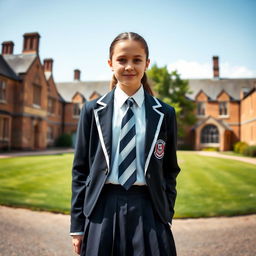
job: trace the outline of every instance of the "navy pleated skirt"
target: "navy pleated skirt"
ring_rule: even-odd
[[[168,224],[162,223],[154,210],[147,186],[132,186],[127,192],[121,185],[105,184],[103,190],[95,207],[90,217],[86,219],[84,239],[82,245],[81,256],[168,256],[176,256],[176,252],[175,245],[172,233]]]

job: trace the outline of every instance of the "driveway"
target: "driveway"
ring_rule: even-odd
[[[0,243],[0,256],[32,256],[36,255],[41,256],[72,256],[77,254],[72,252],[71,241],[69,234],[69,224],[70,218],[66,215],[43,212],[38,212],[25,209],[20,209],[0,206],[0,228],[1,232]],[[224,217],[214,218],[192,219],[179,219],[173,221],[173,232],[177,248],[178,256],[256,256],[256,248],[255,244],[256,238],[256,215],[247,215],[249,216],[232,217],[228,218]]]

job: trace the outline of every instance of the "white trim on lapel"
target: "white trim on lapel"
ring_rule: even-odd
[[[96,122],[97,130],[98,128],[99,137],[105,157],[108,168],[108,173],[110,169],[109,162],[109,158],[104,141],[102,132],[101,127],[99,121],[98,112],[105,108],[108,105],[105,103],[100,101],[108,94],[106,94],[100,98],[97,102],[98,104],[102,106],[103,107],[100,107],[94,110],[94,113]]]
[[[146,174],[150,160],[152,154],[160,131],[161,126],[164,116],[165,115],[161,112],[157,110],[157,108],[162,107],[160,103],[157,99],[158,98],[153,97],[154,100],[156,101],[157,105],[152,106],[153,110],[159,114],[160,116],[157,127],[154,138],[152,142],[150,150],[147,158],[145,164],[145,168],[144,170],[145,174]]]

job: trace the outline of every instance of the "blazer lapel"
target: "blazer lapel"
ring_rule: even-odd
[[[159,101],[154,97],[145,92],[145,105],[146,119],[146,123],[145,152],[145,168],[144,170],[145,174],[146,174],[150,160],[152,154],[159,134],[162,122],[165,114],[158,110],[162,107]]]
[[[111,152],[112,138],[112,120],[113,110],[114,94],[114,90],[112,90],[112,91],[102,97],[97,101],[99,107],[94,110],[94,112],[95,118],[99,136],[100,141],[106,161],[108,168],[108,173],[110,169]]]

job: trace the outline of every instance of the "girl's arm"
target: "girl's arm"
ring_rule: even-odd
[[[81,232],[84,232],[85,217],[83,213],[83,209],[85,193],[85,182],[89,172],[88,151],[90,127],[90,120],[87,108],[87,104],[85,104],[82,109],[78,125],[76,141],[75,152],[73,163],[72,174],[72,190],[71,213],[71,221],[70,234],[81,234]]]
[[[166,181],[166,191],[167,197],[169,204],[171,213],[171,217],[173,217],[174,213],[174,206],[176,198],[177,193],[176,190],[176,178],[178,174],[180,171],[180,169],[177,162],[177,157],[176,153],[177,147],[177,125],[175,109],[172,107],[168,109],[167,121],[168,133],[168,137],[165,149],[164,162],[163,164],[164,168],[164,174]]]

